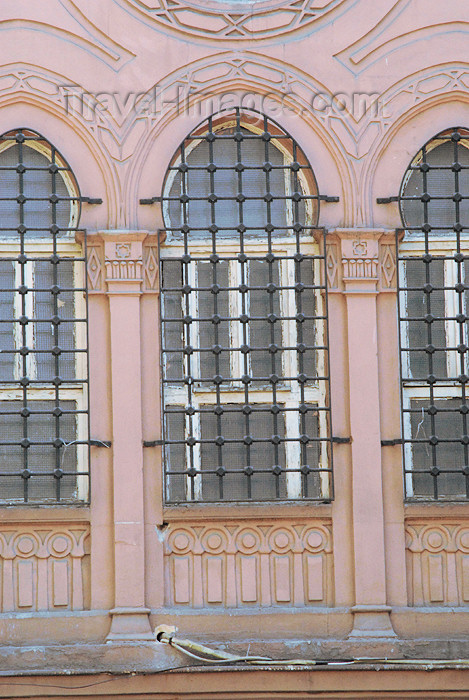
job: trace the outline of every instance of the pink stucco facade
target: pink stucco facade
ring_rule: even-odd
[[[275,657],[468,658],[465,640],[469,623],[469,505],[465,503],[404,503],[401,444],[381,445],[401,437],[395,231],[403,227],[397,203],[377,204],[376,199],[397,196],[408,164],[424,143],[451,126],[469,127],[468,5],[462,0],[443,3],[433,0],[263,0],[257,3],[148,0],[3,0],[1,5],[0,134],[21,127],[35,130],[49,140],[70,164],[83,196],[102,199],[102,204],[83,204],[80,223],[87,236],[88,270],[91,439],[113,444],[90,447],[91,499],[89,506],[9,506],[1,509],[0,626],[2,670],[15,674],[75,669],[81,680],[61,678],[56,696],[74,696],[73,685],[92,685],[100,673],[145,670],[148,674],[99,686],[102,695],[151,697],[227,697],[236,683],[241,697],[305,697],[310,687],[337,698],[346,687],[356,697],[406,696],[463,697],[469,682],[464,669],[416,670],[253,671],[152,675],[152,671],[192,663],[154,640],[154,629],[161,624],[177,627],[179,636],[216,646]],[[311,164],[320,193],[340,200],[320,203],[319,227],[325,227],[333,436],[352,439],[334,446],[334,498],[331,503],[164,504],[162,456],[161,441],[158,236],[165,245],[161,204],[142,205],[139,200],[160,197],[167,168],[182,139],[211,113],[239,105],[253,106],[293,135]],[[44,697],[50,675],[13,689],[11,677],[0,678],[0,697]]]

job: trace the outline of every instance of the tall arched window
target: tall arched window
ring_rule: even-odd
[[[327,319],[325,287],[321,280],[322,248],[312,236],[317,233],[318,205],[317,185],[310,165],[296,142],[277,125],[256,113],[239,110],[211,117],[185,138],[168,168],[162,199],[167,237],[161,248],[163,391],[165,458],[165,489],[167,502],[200,501],[252,501],[298,499],[329,500],[332,496],[331,475],[332,469],[328,381]]]
[[[17,503],[52,503],[88,500],[87,322],[83,247],[75,241],[80,211],[80,196],[78,186],[70,167],[53,146],[39,134],[29,129],[19,129],[0,136],[0,502]]]
[[[407,498],[461,500],[469,498],[469,374],[468,361],[469,277],[469,129],[453,128],[440,133],[422,147],[410,164],[402,183],[400,197],[401,214],[406,233],[399,245],[401,369],[405,488]]]

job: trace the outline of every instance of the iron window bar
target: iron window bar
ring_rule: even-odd
[[[469,223],[466,202],[469,198],[469,182],[464,174],[469,168],[469,131],[456,126],[443,132],[425,144],[408,167],[398,197],[379,199],[379,203],[398,201],[406,232],[403,242],[396,231],[398,271],[398,309],[402,440],[382,441],[382,444],[403,444],[404,479],[406,500],[465,501],[469,500],[469,428],[468,424],[469,342],[467,322],[469,318]]]
[[[86,266],[86,234],[78,225],[81,202],[99,203],[89,198],[82,198],[72,170],[52,144],[36,132],[21,127],[0,136],[0,175],[4,191],[13,195],[0,198],[0,332],[0,504],[60,504],[89,502],[89,446],[95,442],[89,439],[88,364],[88,322]],[[75,237],[79,231],[83,241],[83,251],[77,252]]]
[[[330,501],[332,497],[332,442],[330,423],[327,322],[327,281],[319,281],[319,266],[324,266],[325,232],[317,232],[318,201],[331,199],[319,195],[310,165],[294,139],[273,122],[255,112],[240,109],[211,117],[184,140],[168,168],[162,197],[140,201],[146,205],[161,200],[168,238],[160,244],[163,440],[144,442],[144,446],[164,445],[166,502],[242,502],[285,499]],[[205,160],[193,166],[193,155],[202,143]],[[311,235],[314,231],[321,239],[318,253]],[[253,154],[261,157],[261,165],[253,164]],[[205,218],[203,224],[196,221],[201,212]]]

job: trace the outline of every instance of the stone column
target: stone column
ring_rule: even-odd
[[[153,640],[149,619],[150,610],[146,607],[145,582],[144,507],[142,408],[141,346],[140,301],[146,276],[143,243],[149,233],[140,231],[112,230],[99,232],[98,236],[92,236],[95,244],[98,237],[102,242],[100,250],[94,246],[94,253],[87,256],[90,285],[96,292],[96,284],[102,284],[109,301],[111,363],[112,409],[114,568],[115,607],[111,610],[111,628],[107,640]]]
[[[356,229],[336,229],[333,233],[339,239],[341,250],[340,275],[347,308],[348,350],[350,393],[350,413],[352,465],[352,508],[355,591],[355,604],[352,608],[355,622],[350,637],[386,637],[395,636],[389,614],[391,609],[387,604],[383,495],[383,480],[381,458],[381,441],[377,325],[377,295],[386,281],[389,271],[380,254],[380,240],[385,234],[384,230]]]

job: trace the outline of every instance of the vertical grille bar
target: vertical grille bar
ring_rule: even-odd
[[[407,500],[467,500],[469,496],[469,441],[467,417],[469,406],[467,401],[468,365],[468,280],[469,262],[468,220],[469,130],[457,127],[442,132],[424,145],[410,165],[404,178],[399,199],[402,218],[406,231],[402,241],[396,240],[399,267],[398,282],[399,302],[401,394],[405,492]]]
[[[169,166],[162,199],[167,238],[160,248],[162,375],[166,501],[170,503],[293,500],[332,500],[332,445],[330,423],[326,280],[319,279],[319,265],[324,270],[324,239],[316,243],[319,197],[312,169],[294,139],[266,117],[252,111],[238,110],[213,116],[187,136]]]
[[[0,333],[5,346],[0,348],[4,361],[0,375],[0,502],[45,504],[89,501],[88,315],[87,310],[86,237],[82,230],[84,253],[76,251],[75,236],[79,229],[80,193],[72,171],[54,147],[42,135],[27,129],[18,129],[0,136],[0,255],[2,266],[14,270],[15,284],[0,289],[4,309],[11,309],[0,321],[2,328],[12,329],[13,343],[9,333]]]

